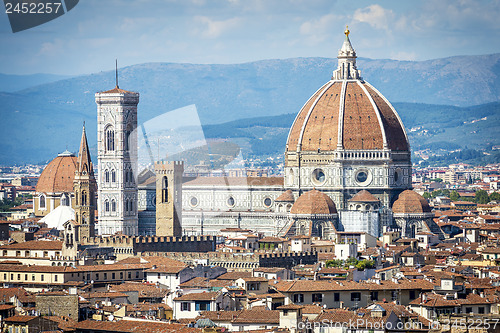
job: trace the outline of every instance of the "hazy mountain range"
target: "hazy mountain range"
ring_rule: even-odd
[[[247,137],[254,138],[260,143],[248,143],[253,153],[264,154],[283,150],[288,129],[295,115],[315,90],[328,80],[336,66],[336,59],[316,58],[296,58],[279,60],[266,60],[242,64],[214,65],[151,63],[134,65],[119,70],[120,88],[140,92],[139,122],[143,122],[169,111],[195,103],[207,137],[233,137],[245,132]],[[498,143],[499,117],[500,87],[500,54],[479,56],[462,56],[417,62],[407,61],[358,59],[358,66],[364,79],[371,83],[395,105],[407,128],[424,126],[410,133],[412,147],[421,149],[435,144],[450,147],[476,146],[484,148]],[[5,91],[0,93],[0,164],[48,161],[65,149],[77,151],[82,123],[86,120],[89,143],[93,147],[96,143],[96,106],[93,93],[114,87],[114,70],[63,79],[48,75],[41,81],[29,76],[0,75],[0,87]],[[212,125],[236,121],[255,117],[256,126],[238,127]],[[237,128],[237,133],[227,133],[232,127]],[[249,124],[253,121],[245,120],[239,124]],[[14,91],[15,86],[23,89]]]

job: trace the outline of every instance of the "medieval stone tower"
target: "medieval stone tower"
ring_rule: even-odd
[[[178,237],[182,236],[182,177],[184,169],[184,165],[182,161],[177,161],[173,162],[159,162],[155,163],[156,181],[156,236],[173,236]]]
[[[91,237],[95,236],[95,202],[97,187],[96,181],[94,175],[93,166],[90,155],[84,125],[82,132],[81,140],[74,178],[75,210],[75,219],[79,227],[79,237]]]
[[[95,98],[98,108],[98,190],[99,234],[108,235],[120,232],[126,235],[138,235],[137,188],[136,178],[137,172],[137,107],[139,100],[139,93],[122,90],[117,85],[114,89],[96,94]]]

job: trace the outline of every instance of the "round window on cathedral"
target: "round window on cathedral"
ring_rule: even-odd
[[[227,205],[230,207],[234,207],[235,205],[235,200],[232,196],[228,198],[227,201]]]
[[[323,170],[318,168],[314,170],[312,176],[312,180],[314,184],[319,185],[323,184],[325,182],[326,178],[325,174]]]
[[[358,185],[364,186],[368,185],[371,181],[371,175],[369,171],[364,169],[360,170],[358,170],[355,175],[355,180]]]
[[[356,178],[357,182],[362,183],[366,181],[368,177],[367,173],[364,171],[360,171],[356,176]]]
[[[272,204],[272,200],[269,198],[265,198],[264,200],[264,204],[266,207],[270,207]]]
[[[198,204],[198,199],[195,197],[191,197],[190,200],[190,204],[192,207],[196,207]]]

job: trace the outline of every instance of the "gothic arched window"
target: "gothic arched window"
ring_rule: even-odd
[[[108,212],[109,212],[110,208],[109,201],[107,200],[105,200],[105,211]]]
[[[129,151],[130,149],[130,136],[131,132],[130,128],[127,128],[126,132],[125,133],[125,142],[124,140],[125,147],[125,151]]]
[[[109,176],[109,171],[107,170],[105,170],[105,182],[108,183],[109,183],[109,179],[110,181]]]
[[[105,137],[106,151],[114,151],[115,147],[114,129],[113,128],[112,126],[108,126],[105,131]]]
[[[112,212],[115,212],[116,210],[116,201],[113,199],[111,203],[111,208]]]
[[[46,207],[46,198],[44,194],[41,194],[39,197],[39,208],[41,209],[45,209]]]
[[[168,202],[168,180],[166,176],[164,176],[162,180],[162,202]]]
[[[86,206],[87,204],[87,192],[85,191],[83,191],[81,195],[81,204],[82,206]]]
[[[111,173],[111,180],[113,183],[116,182],[116,174],[115,170],[112,170]]]
[[[62,195],[60,201],[61,199],[61,205],[64,206],[69,206],[69,198],[67,194],[65,193],[63,194]]]

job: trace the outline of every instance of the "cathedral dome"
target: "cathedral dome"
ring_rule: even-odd
[[[347,201],[352,202],[379,202],[380,200],[378,199],[369,192],[370,191],[365,190],[361,190],[354,196],[350,199]]]
[[[60,154],[49,163],[44,169],[38,180],[36,187],[36,192],[52,193],[59,192],[73,192],[73,183],[76,167],[77,158],[70,152],[67,151]]]
[[[405,190],[400,194],[398,198],[394,203],[392,209],[393,213],[398,214],[407,214],[430,213],[431,211],[428,201],[419,194],[412,190]]]
[[[301,195],[294,204],[291,209],[290,213],[295,214],[336,214],[337,212],[335,204],[329,196],[315,189],[314,189]]]
[[[292,204],[295,200],[293,194],[291,190],[288,190],[283,193],[277,198],[276,197],[275,202],[292,202]]]
[[[338,56],[339,62],[338,70],[334,71],[331,80],[325,84],[312,95],[299,112],[290,130],[285,151],[292,152],[309,151],[313,152],[332,151],[339,149],[352,150],[376,150],[409,151],[409,145],[403,125],[396,111],[386,98],[372,86],[361,78],[356,66],[356,54],[348,38],[348,30],[346,30],[346,38]]]

